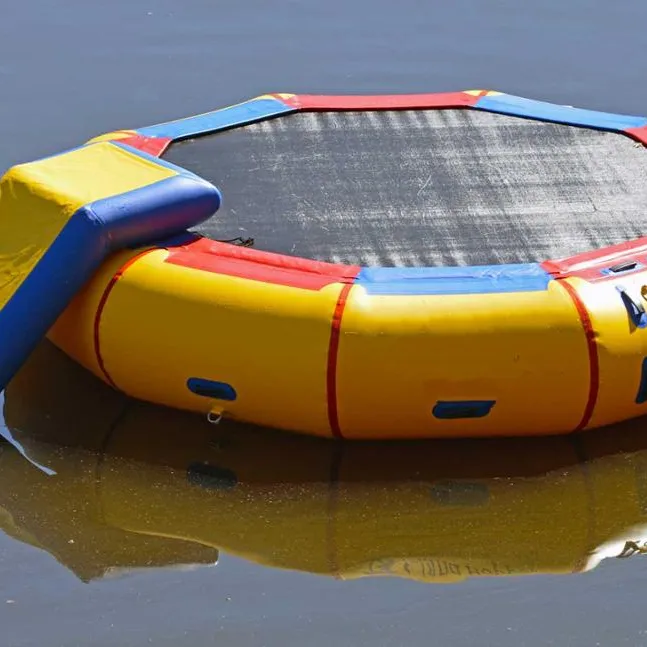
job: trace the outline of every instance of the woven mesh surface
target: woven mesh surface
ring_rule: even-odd
[[[621,135],[469,110],[299,113],[173,145],[164,157],[210,180],[223,191],[223,208],[198,230],[215,239],[252,236],[257,248],[322,260],[383,266],[470,265],[536,261],[564,256],[636,238],[647,231],[647,150]]]

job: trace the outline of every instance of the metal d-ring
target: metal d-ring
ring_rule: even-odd
[[[211,411],[207,413],[207,420],[210,424],[217,425],[222,421],[223,417],[223,412]]]

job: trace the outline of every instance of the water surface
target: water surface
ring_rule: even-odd
[[[6,646],[279,645],[647,645],[644,594],[647,579],[643,557],[609,558],[592,567],[605,551],[615,554],[628,538],[642,539],[645,444],[641,422],[578,441],[563,439],[552,444],[466,443],[389,451],[385,448],[338,451],[315,442],[289,441],[251,430],[218,437],[200,421],[122,401],[95,382],[75,379],[48,363],[31,365],[5,401],[8,427],[32,463],[10,446],[1,451],[0,624]],[[267,92],[425,92],[487,87],[533,98],[615,112],[646,114],[644,29],[647,6],[630,0],[524,3],[502,0],[431,3],[412,0],[317,3],[307,0],[265,2],[137,0],[106,3],[36,0],[12,5],[0,22],[0,167],[59,151],[101,132],[149,124],[215,108]],[[204,459],[224,472],[197,467]],[[61,393],[67,379],[76,387]]]

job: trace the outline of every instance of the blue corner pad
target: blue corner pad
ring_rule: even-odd
[[[296,108],[288,105],[277,99],[256,99],[237,105],[196,116],[157,125],[136,129],[139,134],[150,137],[159,137],[177,140],[206,134],[248,124],[282,114],[296,112]]]
[[[208,379],[192,377],[187,380],[187,388],[193,393],[200,396],[227,401],[235,401],[237,398],[237,393],[233,386],[227,383],[209,380]]]
[[[471,401],[438,401],[435,405],[432,411],[433,416],[438,419],[456,419],[479,418],[486,417],[491,411],[496,402],[495,400],[475,400]]]
[[[362,268],[357,277],[355,283],[363,287],[369,295],[448,295],[545,291],[552,278],[538,263],[525,264],[453,267],[409,268]]]
[[[643,359],[641,366],[641,372],[639,386],[635,401],[637,405],[647,402],[647,357]]]
[[[127,247],[148,244],[155,240],[177,234],[211,217],[219,209],[221,198],[219,190],[206,181],[190,174],[180,174],[129,192],[85,205],[74,213],[29,274],[0,311],[0,391],[4,388],[68,304],[110,253]]]
[[[481,110],[563,124],[604,130],[621,132],[631,128],[637,128],[647,125],[647,118],[643,117],[600,112],[553,104],[510,95],[504,94],[500,95],[485,96],[479,99],[473,107]]]

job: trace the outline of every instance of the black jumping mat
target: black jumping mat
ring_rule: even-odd
[[[197,230],[215,239],[254,237],[256,248],[316,259],[374,266],[469,265],[526,262],[558,258],[639,237],[647,232],[647,150],[622,135],[470,110],[449,110],[298,113],[174,144],[163,157],[213,182],[224,193],[222,210]]]

